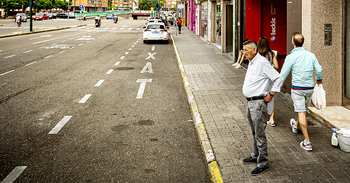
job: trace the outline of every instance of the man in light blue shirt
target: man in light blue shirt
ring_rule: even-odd
[[[294,133],[298,133],[298,125],[300,124],[302,132],[304,136],[305,140],[300,143],[300,146],[304,149],[310,151],[312,150],[312,145],[309,138],[306,114],[308,102],[309,102],[313,92],[314,84],[313,73],[315,68],[317,84],[321,84],[323,75],[322,68],[314,54],[308,51],[302,46],[304,42],[304,38],[302,34],[296,32],[292,36],[292,41],[294,48],[291,52],[291,54],[286,57],[285,62],[280,73],[285,81],[290,72],[292,72],[292,87],[291,94],[294,104],[295,112],[298,112],[298,118],[296,122],[293,118],[290,120],[290,124]]]
[[[249,63],[242,89],[244,95],[247,99],[246,108],[247,118],[252,131],[254,145],[251,156],[243,160],[243,163],[248,164],[253,162],[257,162],[257,167],[251,173],[253,176],[261,174],[268,170],[268,165],[267,142],[265,131],[267,123],[266,122],[268,117],[267,110],[267,103],[270,102],[275,93],[280,91],[280,89],[283,83],[283,79],[279,73],[272,67],[269,61],[258,53],[257,44],[253,41],[248,41],[243,44],[244,55],[249,61]]]

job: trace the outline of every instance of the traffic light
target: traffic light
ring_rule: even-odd
[[[160,9],[159,8],[159,4],[156,4],[156,10]]]

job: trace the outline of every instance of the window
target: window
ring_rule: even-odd
[[[88,0],[88,3],[91,4],[93,2],[90,0]]]

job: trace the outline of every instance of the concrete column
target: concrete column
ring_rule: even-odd
[[[227,52],[226,45],[227,44],[226,41],[226,23],[227,19],[226,14],[226,0],[221,0],[221,44],[222,50],[221,48],[221,53],[225,53]]]
[[[210,16],[210,21],[211,23],[209,29],[210,27],[210,34],[209,32],[210,38],[210,40],[209,41],[213,43],[215,42],[215,36],[216,32],[215,27],[216,23],[215,19],[216,15],[215,7],[216,9],[216,1],[209,1],[210,3],[210,11],[211,9]]]
[[[312,39],[311,32],[312,32],[311,27],[311,4],[312,4],[311,0],[307,1],[302,1],[302,33],[305,38],[304,41],[304,45],[303,45],[307,50],[311,51],[311,37]],[[288,35],[287,38],[287,43],[289,43],[288,40]]]

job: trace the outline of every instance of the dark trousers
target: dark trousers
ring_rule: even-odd
[[[178,25],[179,32],[181,32],[181,26],[183,25]]]

